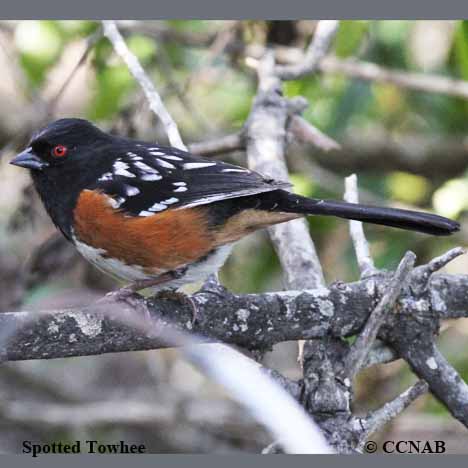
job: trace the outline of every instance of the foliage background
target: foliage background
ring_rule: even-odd
[[[21,21],[0,23],[0,108],[0,127],[2,196],[0,200],[0,311],[85,303],[115,285],[83,262],[61,239],[54,236],[55,231],[32,192],[26,172],[8,165],[9,158],[27,142],[27,138],[40,122],[44,110],[70,76],[90,37],[97,38],[84,64],[75,71],[55,107],[55,116],[81,116],[94,121],[102,128],[144,139],[165,142],[164,132],[149,110],[137,84],[104,38],[98,37],[100,24],[87,21]],[[153,452],[259,451],[269,438],[221,392],[180,359],[175,351],[162,351],[38,362],[9,363],[0,369],[0,451],[19,452],[24,438],[46,441],[85,439],[142,441]],[[342,198],[342,178],[349,173],[326,161],[358,151],[365,142],[368,159],[355,168],[365,201],[422,208],[458,219],[465,227],[468,202],[468,149],[466,145],[468,102],[460,97],[410,90],[390,84],[362,81],[338,74],[319,74],[286,83],[287,96],[304,95],[310,103],[304,117],[344,146],[339,155],[326,155],[311,147],[291,145],[288,155],[293,181],[297,192],[316,197]],[[247,117],[256,88],[255,75],[244,58],[259,46],[304,48],[315,30],[315,21],[278,22],[176,21],[123,22],[118,23],[130,46],[152,78],[187,142],[204,141],[240,130]],[[357,58],[389,68],[468,80],[468,21],[342,21],[331,51],[340,58]],[[234,291],[253,292],[281,288],[280,266],[265,233],[258,233],[240,242],[222,272],[222,281]],[[446,439],[449,451],[466,453],[463,430],[431,396],[424,396],[392,424],[382,438]],[[377,266],[392,270],[407,249],[414,250],[421,263],[453,246],[466,244],[466,227],[456,237],[440,239],[370,225],[366,230]],[[358,278],[346,222],[327,218],[311,218],[310,225],[328,281],[349,281]],[[174,416],[148,422],[95,424],[57,423],[35,414],[41,406],[61,412],[75,406],[94,415],[97,406],[113,403],[116,412],[130,411],[133,403],[142,401],[153,407],[174,408]],[[363,410],[375,407],[404,389],[413,377],[404,364],[399,362],[370,369],[362,376],[356,405]],[[468,380],[467,321],[460,320],[446,328],[441,338],[443,353]],[[414,145],[415,171],[405,172],[396,158],[378,171],[379,159],[388,157],[382,149],[388,141]],[[299,377],[295,343],[279,345],[264,359],[290,377]],[[439,159],[450,158],[456,146],[460,160],[455,171],[437,162],[422,171],[416,162],[431,145],[441,149]],[[31,420],[20,422],[11,409],[17,403],[31,408]],[[449,266],[449,272],[465,273],[468,269],[467,258],[462,257]],[[221,156],[244,164],[242,152]]]

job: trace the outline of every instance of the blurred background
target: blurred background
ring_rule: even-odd
[[[149,109],[141,90],[106,39],[100,35],[100,23],[85,21],[0,21],[0,131],[2,196],[0,202],[0,312],[65,307],[87,303],[117,285],[87,264],[59,237],[35,195],[26,172],[8,164],[9,159],[28,142],[31,133],[53,118],[71,116],[88,118],[104,129],[132,137],[166,143],[165,133]],[[310,104],[303,117],[340,143],[343,149],[327,152],[293,142],[288,149],[288,163],[296,192],[315,197],[343,198],[343,176],[358,173],[361,201],[400,207],[420,208],[460,220],[462,232],[445,240],[371,225],[365,228],[377,267],[393,269],[407,249],[413,250],[421,263],[456,245],[466,246],[468,229],[468,100],[451,92],[438,93],[372,80],[363,80],[331,67],[318,74],[284,84],[287,96],[305,95]],[[218,388],[186,363],[174,349],[43,361],[7,363],[0,368],[0,452],[20,452],[23,439],[47,442],[91,439],[145,443],[149,452],[257,452],[270,442],[268,435]],[[245,59],[259,57],[267,44],[275,48],[279,60],[296,56],[309,43],[317,23],[313,21],[119,21],[119,27],[128,44],[144,66],[180,128],[186,143],[206,141],[239,131],[247,118],[256,89],[256,77]],[[342,21],[330,52],[339,62],[351,59],[374,63],[381,68],[468,81],[468,21]],[[236,292],[257,292],[282,288],[282,270],[264,231],[240,242],[220,275],[225,285]],[[465,430],[428,394],[414,404],[380,434],[383,439],[446,440],[448,453],[468,453]],[[327,281],[353,281],[359,277],[346,222],[327,218],[309,219]],[[360,376],[355,406],[359,413],[375,408],[400,393],[415,379],[401,361],[369,369]],[[468,381],[468,321],[460,320],[447,324],[439,340],[444,354]],[[265,355],[264,362],[292,378],[300,378],[296,343],[284,343]],[[448,266],[449,273],[468,273],[468,256],[462,256]],[[215,156],[245,165],[242,151]]]

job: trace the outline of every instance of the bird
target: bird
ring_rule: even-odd
[[[459,230],[459,222],[436,215],[422,212],[305,197],[291,192],[289,183],[269,178],[247,168],[198,156],[176,148],[132,139],[104,132],[86,119],[65,118],[54,121],[35,133],[26,148],[11,160],[12,164],[29,170],[35,187],[53,223],[87,260],[108,275],[127,283],[128,289],[134,292],[150,286],[153,291],[174,291],[187,284],[201,282],[220,269],[227,259],[234,243],[252,232],[276,224],[311,215],[325,215],[377,224],[439,236],[449,235]]]

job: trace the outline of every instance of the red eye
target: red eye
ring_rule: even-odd
[[[53,156],[58,158],[66,156],[66,155],[68,151],[67,147],[62,145],[58,145],[53,148],[52,153]]]

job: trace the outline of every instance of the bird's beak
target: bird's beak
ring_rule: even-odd
[[[43,161],[32,152],[32,148],[30,147],[25,150],[14,157],[10,162],[11,164],[33,170],[41,170],[49,165]]]

